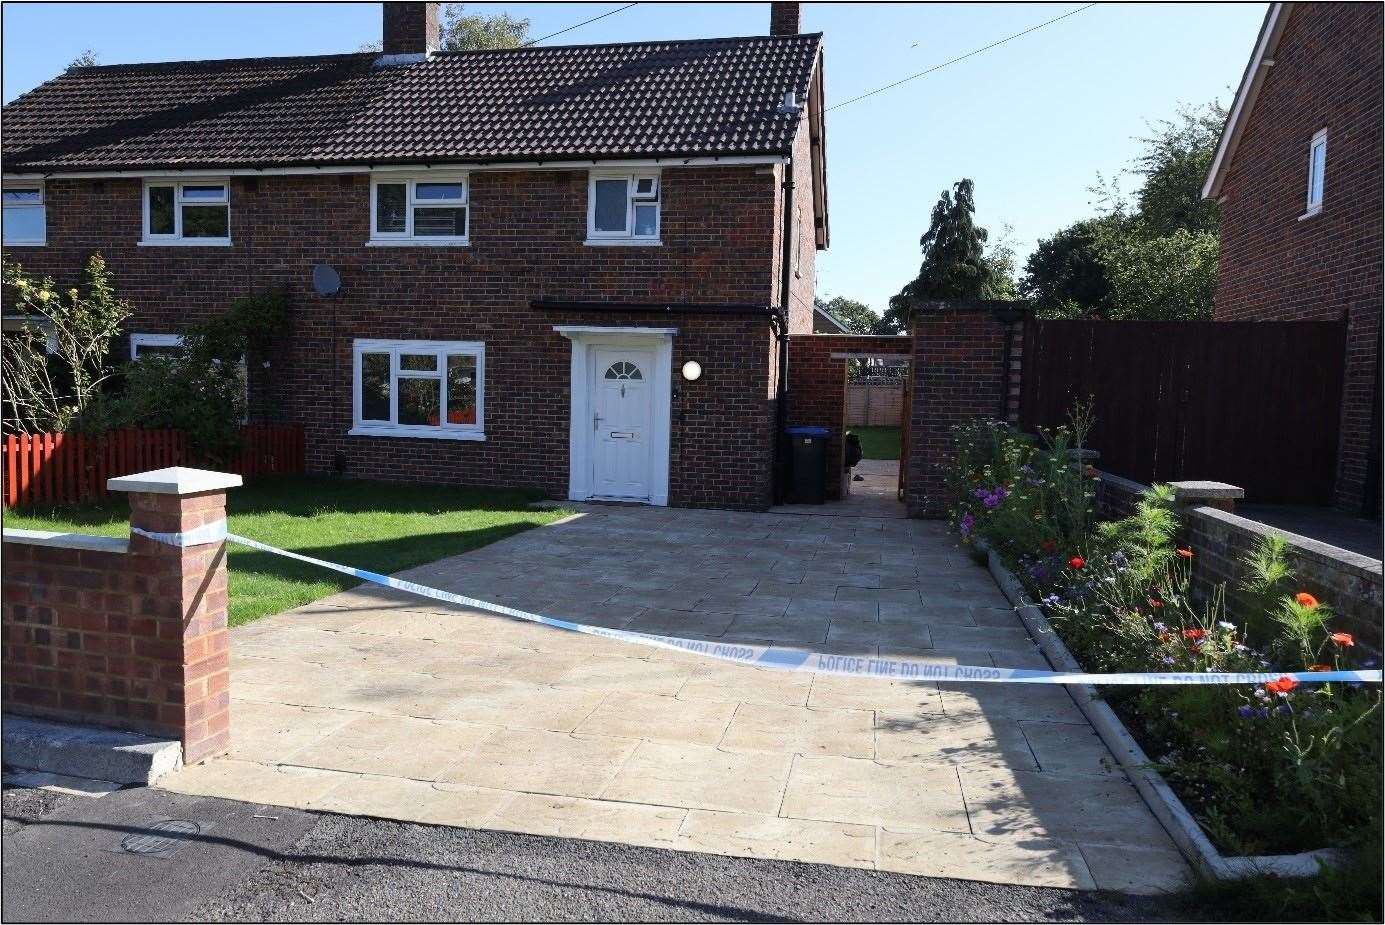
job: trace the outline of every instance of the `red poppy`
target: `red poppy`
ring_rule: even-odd
[[[1075,556],[1070,559],[1068,563],[1070,567],[1076,570],[1080,570],[1084,568],[1086,563],[1084,558],[1080,556]]]
[[[1286,694],[1291,692],[1299,685],[1297,681],[1287,675],[1265,684],[1265,689],[1271,693],[1278,694]]]
[[[1318,600],[1311,594],[1307,592],[1299,592],[1295,597],[1295,601],[1301,606],[1311,609],[1316,608],[1319,604]]]
[[[1056,550],[1057,546],[1057,540],[1050,538],[1042,540],[1041,547],[1045,552],[1052,552]]]
[[[1149,605],[1154,608],[1160,608],[1163,606],[1163,602],[1157,599],[1152,598],[1148,600]]]
[[[1167,642],[1172,638],[1172,634],[1168,632],[1160,632],[1159,635],[1159,640]]]
[[[1200,628],[1191,628],[1182,630],[1182,634],[1185,639],[1196,642],[1202,640],[1206,635],[1206,631]]]
[[[1191,559],[1195,553],[1190,549],[1176,548],[1176,554],[1180,557],[1186,559]]]
[[[1345,647],[1354,646],[1354,639],[1352,634],[1344,632],[1335,632],[1329,635],[1329,639],[1337,645]]]
[[[1333,666],[1324,664],[1309,665],[1308,670],[1312,672],[1325,672],[1334,671]]]

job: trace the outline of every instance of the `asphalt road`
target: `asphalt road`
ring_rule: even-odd
[[[5,790],[3,917],[7,921],[322,921],[355,920],[558,921],[970,921],[1017,922],[1181,920],[1174,901],[918,877],[807,864],[722,857],[600,843],[294,811],[136,788],[95,799],[51,796],[36,790]],[[169,818],[195,822],[199,831],[170,842],[152,842],[150,824]],[[166,857],[122,851],[122,842],[148,850],[164,849]]]

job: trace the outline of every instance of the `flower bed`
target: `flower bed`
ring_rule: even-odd
[[[1070,426],[1035,440],[983,421],[956,430],[956,462],[948,474],[955,500],[951,520],[967,542],[981,540],[1017,580],[1082,668],[1094,672],[1312,671],[1332,667],[1368,667],[1349,634],[1333,630],[1330,604],[1299,593],[1285,564],[1282,543],[1268,540],[1248,559],[1251,577],[1244,589],[1254,606],[1245,612],[1226,613],[1224,588],[1202,601],[1190,596],[1190,572],[1198,550],[1177,543],[1178,523],[1168,489],[1156,486],[1142,497],[1132,517],[1098,524],[1090,513],[1095,474],[1082,464],[1080,450],[1087,423],[1080,410]],[[1240,856],[1286,855],[1326,848],[1379,850],[1381,749],[1379,688],[1344,684],[1302,685],[1286,679],[1259,687],[1227,686],[1112,687],[1100,692],[1159,773],[1221,853]]]

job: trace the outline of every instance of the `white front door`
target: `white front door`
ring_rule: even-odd
[[[607,498],[649,500],[651,493],[652,468],[653,376],[656,355],[653,350],[613,347],[596,347],[592,352],[592,406],[593,410],[592,477],[593,495]]]

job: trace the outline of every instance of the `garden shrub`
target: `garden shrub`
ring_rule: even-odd
[[[949,476],[956,497],[953,519],[966,541],[979,536],[1015,571],[1085,669],[1095,672],[1296,672],[1375,666],[1374,659],[1359,659],[1352,635],[1333,629],[1331,604],[1296,590],[1281,538],[1269,538],[1245,558],[1249,574],[1238,597],[1254,608],[1228,615],[1225,586],[1200,599],[1191,594],[1191,574],[1198,550],[1181,546],[1171,490],[1155,485],[1141,497],[1132,516],[1094,525],[1086,516],[1092,493],[1090,473],[1078,470],[1068,454],[1085,433],[1085,412],[1079,412],[1068,429],[1035,442],[997,424],[978,422],[956,429],[956,463]],[[1357,684],[1300,685],[1288,677],[1263,685],[1111,687],[1102,692],[1221,851],[1235,855],[1285,854],[1330,847],[1367,851],[1378,858],[1381,821],[1381,701],[1379,687]]]

